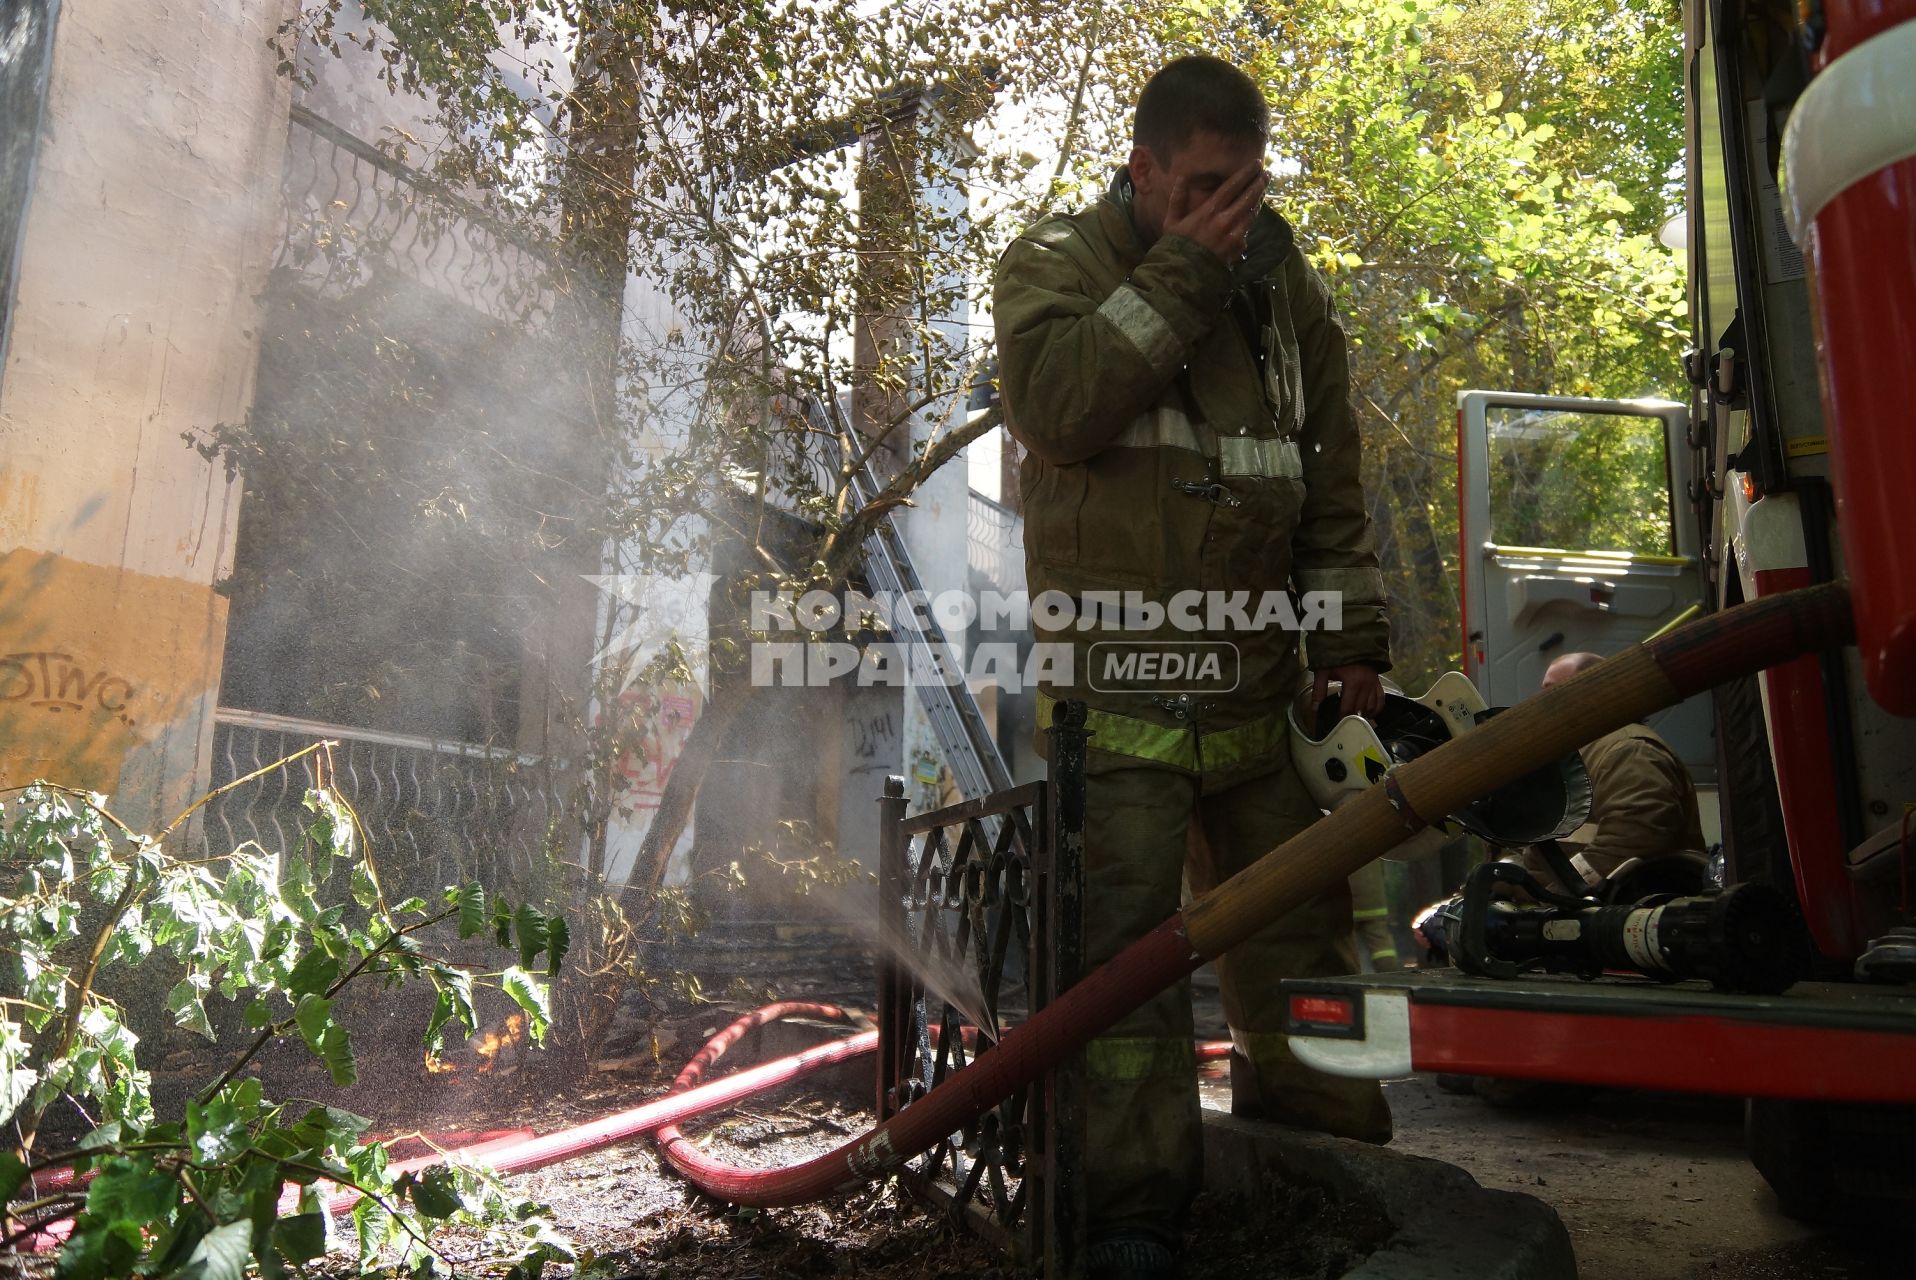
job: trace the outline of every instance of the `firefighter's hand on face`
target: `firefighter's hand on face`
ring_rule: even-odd
[[[1359,663],[1314,671],[1312,702],[1314,707],[1328,695],[1331,682],[1341,683],[1340,710],[1342,715],[1360,714],[1373,719],[1384,707],[1384,692],[1379,672],[1369,664]]]
[[[1165,235],[1178,235],[1194,241],[1228,264],[1236,262],[1246,252],[1249,232],[1270,175],[1255,161],[1230,176],[1209,193],[1193,190],[1190,181],[1181,175],[1173,183],[1163,230]]]

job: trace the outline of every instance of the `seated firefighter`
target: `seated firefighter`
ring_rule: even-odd
[[[1124,589],[1160,616],[1184,596],[1284,598],[1287,587],[1341,596],[1341,629],[1312,631],[1307,642],[1319,698],[1334,680],[1349,712],[1376,712],[1390,658],[1381,582],[1360,481],[1361,443],[1349,409],[1346,343],[1326,287],[1294,244],[1291,226],[1262,202],[1270,111],[1254,81],[1214,57],[1175,60],[1148,82],[1136,108],[1133,151],[1103,198],[1077,214],[1043,219],[1009,246],[996,273],[994,315],[1008,428],[1028,452],[1021,471],[1029,590],[1082,600]],[[1054,699],[1089,705],[1084,908],[1086,966],[1102,964],[1176,912],[1193,824],[1207,853],[1190,868],[1192,888],[1206,892],[1320,816],[1288,760],[1284,709],[1303,677],[1295,630],[1205,621],[1194,638],[1234,653],[1232,676],[1213,691],[1100,679],[1093,647],[1114,637],[1088,628],[1038,628],[1042,644],[1071,654],[1070,673],[1040,683],[1044,723]],[[1186,1209],[1201,1180],[1202,1152],[1189,985],[1166,990],[1089,1042],[1084,1052],[1089,1275],[1100,1280],[1173,1277]],[[1285,1042],[1279,979],[1355,973],[1350,892],[1342,883],[1240,943],[1217,965],[1233,1041],[1233,1109],[1358,1139],[1388,1140],[1390,1115],[1377,1083],[1322,1075],[1296,1061]]]
[[[1684,854],[1700,860],[1705,850],[1694,786],[1686,766],[1670,745],[1650,727],[1635,722],[1595,740],[1580,751],[1590,779],[1591,806],[1587,821],[1557,843],[1588,887],[1598,885],[1635,860],[1650,861]],[[1547,690],[1603,661],[1598,653],[1578,652],[1561,656],[1548,666],[1541,685]],[[1546,884],[1555,887],[1557,878],[1534,849],[1524,856],[1524,866]]]

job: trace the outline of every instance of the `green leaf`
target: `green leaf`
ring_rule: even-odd
[[[139,1164],[117,1157],[108,1163],[89,1184],[86,1204],[88,1217],[106,1224],[125,1222],[140,1227],[168,1220],[178,1205],[181,1191],[174,1179],[148,1164]]]
[[[122,1142],[125,1132],[125,1125],[118,1121],[111,1121],[99,1126],[84,1136],[76,1145],[74,1150],[79,1153],[93,1152],[116,1146]],[[166,1141],[164,1137],[155,1138],[150,1132],[142,1136],[149,1140]]]
[[[449,990],[442,987],[437,992],[434,1007],[425,1030],[423,1040],[428,1049],[444,1048],[443,1028],[457,1015],[453,998]]]
[[[546,987],[524,970],[515,966],[505,970],[501,976],[501,988],[528,1016],[530,1033],[535,1042],[542,1042],[549,1024],[548,992]]]
[[[75,1231],[62,1247],[55,1273],[59,1280],[108,1280],[129,1275],[140,1250],[141,1238],[138,1227],[128,1223],[101,1224],[88,1223]]]
[[[0,1205],[9,1202],[14,1198],[14,1194],[26,1179],[27,1166],[17,1153],[4,1151],[0,1156]]]
[[[15,1022],[0,1020],[0,1116],[11,1116],[32,1092],[39,1074],[27,1063],[31,1047]]]
[[[461,1027],[464,1035],[469,1036],[477,1032],[478,1022],[472,999],[472,987],[471,976],[463,970],[449,969],[441,972],[442,990],[451,1001],[453,1016]]]
[[[522,904],[513,915],[521,967],[530,969],[536,956],[547,947],[548,939],[547,918],[529,904]]]
[[[314,948],[305,952],[287,977],[286,984],[290,994],[297,996],[310,994],[323,995],[337,979],[341,971],[340,960],[320,949]]]
[[[457,1189],[453,1176],[446,1168],[431,1168],[424,1171],[410,1187],[410,1198],[421,1213],[430,1218],[443,1219],[450,1217],[464,1206]]]
[[[248,1135],[239,1109],[227,1098],[217,1097],[204,1104],[189,1102],[186,1108],[186,1128],[188,1143],[193,1159],[201,1164],[217,1164],[230,1158],[246,1147]]]
[[[274,1224],[271,1235],[273,1245],[288,1262],[298,1266],[323,1255],[327,1248],[325,1213],[301,1213],[280,1219]]]
[[[372,1126],[369,1119],[339,1108],[324,1106],[316,1106],[309,1109],[290,1130],[305,1145],[316,1148],[346,1147]]]
[[[174,1275],[181,1280],[243,1280],[252,1255],[252,1227],[249,1222],[237,1221],[218,1227],[202,1237],[184,1264]]]
[[[558,975],[561,965],[570,945],[569,927],[563,917],[553,916],[548,919],[548,944],[549,960],[547,968],[547,976],[555,979]]]
[[[484,887],[477,882],[473,882],[463,888],[454,890],[459,911],[459,936],[462,940],[475,936],[486,928],[488,905]]]
[[[335,1084],[340,1087],[349,1087],[358,1081],[356,1061],[351,1045],[350,1035],[345,1028],[335,1023],[328,1026],[323,1036],[319,1052],[327,1067]]]
[[[263,1086],[257,1077],[245,1077],[227,1088],[224,1096],[228,1097],[244,1119],[250,1123],[258,1118],[263,1102]]]
[[[304,803],[305,807],[315,815],[315,820],[307,829],[306,834],[319,847],[337,857],[350,857],[354,854],[355,832],[351,816],[335,794],[331,790],[308,790]]]
[[[207,1040],[215,1040],[216,1036],[204,1008],[201,987],[190,977],[176,984],[168,994],[166,1005],[178,1026],[197,1033]]]
[[[359,1244],[361,1262],[366,1262],[384,1246],[393,1233],[394,1223],[391,1214],[373,1197],[365,1197],[354,1204],[351,1212]]]
[[[367,863],[362,860],[354,864],[350,879],[350,892],[355,902],[363,908],[372,909],[379,900],[379,892]]]
[[[352,1051],[349,1033],[330,1017],[331,1001],[313,994],[301,996],[295,1011],[295,1020],[307,1045],[326,1065],[336,1085],[348,1087],[357,1081],[356,1062]]]
[[[331,1023],[331,1001],[315,993],[306,993],[297,1001],[295,1011],[295,1022],[307,1044],[313,1051],[319,1052],[324,1031]]]
[[[509,948],[512,944],[511,937],[512,913],[509,905],[504,899],[494,899],[492,906],[492,921],[497,943],[501,947]]]
[[[175,1215],[170,1226],[155,1239],[143,1241],[147,1248],[147,1255],[143,1260],[143,1270],[164,1275],[174,1275],[184,1263],[186,1258],[215,1223],[199,1213]]]

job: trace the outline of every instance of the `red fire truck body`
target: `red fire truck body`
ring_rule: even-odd
[[[1752,1155],[1789,1205],[1810,1209],[1841,1193],[1846,1139],[1916,1130],[1916,938],[1893,931],[1916,924],[1916,855],[1916,567],[1916,538],[1902,522],[1916,504],[1904,489],[1916,476],[1916,0],[1688,0],[1686,7],[1687,208],[1674,244],[1688,254],[1693,344],[1683,363],[1693,390],[1689,405],[1466,392],[1458,412],[1465,668],[1493,706],[1526,697],[1553,655],[1585,649],[1610,652],[1697,608],[1712,609],[1839,577],[1850,582],[1859,634],[1854,650],[1799,659],[1651,721],[1688,759],[1722,841],[1725,882],[1767,882],[1795,896],[1816,949],[1815,977],[1777,996],[1724,994],[1701,983],[1538,975],[1499,981],[1439,968],[1290,985],[1293,1043],[1306,1060],[1346,1074],[1385,1076],[1416,1070],[1748,1096]],[[1605,415],[1637,448],[1663,450],[1672,506],[1668,546],[1537,546],[1510,512],[1499,460]],[[1871,1172],[1867,1194],[1916,1193],[1916,1174]]]

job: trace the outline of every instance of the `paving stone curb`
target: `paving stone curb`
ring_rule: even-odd
[[[1576,1280],[1578,1272],[1568,1232],[1554,1210],[1532,1195],[1484,1188],[1462,1169],[1440,1161],[1357,1142],[1296,1130],[1204,1109],[1205,1175],[1207,1188],[1258,1197],[1273,1181],[1313,1182],[1338,1195],[1366,1198],[1381,1209],[1396,1229],[1387,1246],[1344,1275],[1341,1280]]]

